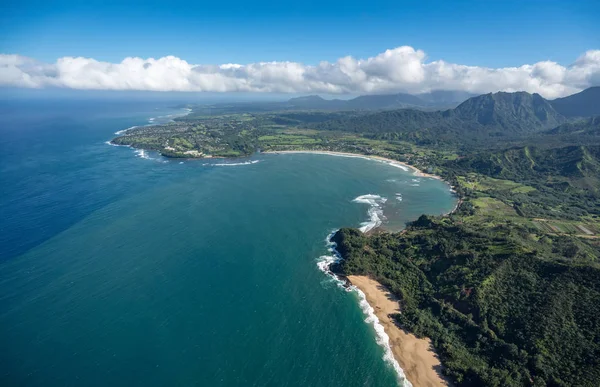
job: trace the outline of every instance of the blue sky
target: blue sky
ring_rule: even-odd
[[[23,0],[4,3],[0,19],[0,53],[19,54],[50,63],[63,56],[83,56],[116,63],[129,56],[154,57],[173,55],[194,63],[212,64],[269,61],[294,61],[313,65],[322,60],[333,61],[346,55],[362,58],[374,56],[386,49],[407,45],[426,51],[428,60],[443,59],[448,62],[491,67],[516,66],[548,59],[567,66],[586,50],[600,48],[600,1],[403,1],[383,2],[321,1],[273,2],[251,1],[214,1],[210,2],[148,1],[135,4],[109,1],[91,1],[35,2]]]
[[[600,0],[539,0],[401,1],[238,1],[147,1],[135,3],[109,0],[65,1],[21,1],[4,2],[0,17],[0,88],[184,92],[357,95],[401,92],[420,93],[436,90],[458,90],[474,93],[526,91],[552,98],[568,95],[592,86],[600,86]]]

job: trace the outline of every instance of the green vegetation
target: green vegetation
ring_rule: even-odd
[[[385,285],[402,300],[402,314],[395,316],[400,326],[418,335],[430,337],[445,367],[444,372],[460,386],[546,386],[596,386],[600,377],[600,242],[600,147],[580,145],[555,148],[542,148],[531,145],[500,150],[475,150],[456,158],[429,158],[429,163],[453,185],[463,201],[457,212],[448,217],[439,218],[421,217],[400,234],[378,233],[368,236],[352,229],[342,229],[333,237],[344,259],[334,270],[344,274],[361,274],[371,276]]]
[[[501,225],[483,228],[474,223],[462,223],[449,219],[433,219],[423,216],[403,233],[366,236],[355,229],[341,229],[334,238],[344,258],[337,270],[347,274],[370,274],[402,299],[402,314],[395,316],[400,325],[419,336],[430,337],[445,367],[445,373],[461,386],[520,386],[524,385],[595,386],[600,378],[600,319],[600,269],[583,263],[600,255],[599,248],[560,236],[547,236],[537,241],[531,229],[517,225]]]
[[[417,101],[401,95],[329,102],[313,96],[289,100],[288,102],[194,107],[192,114],[166,125],[136,128],[113,140],[113,143],[155,150],[169,157],[244,157],[256,151],[327,150],[377,155],[409,163],[424,171],[440,175],[453,186],[462,202],[454,214],[440,218],[422,216],[401,233],[365,235],[356,230],[342,229],[334,236],[344,260],[333,269],[344,274],[367,274],[381,282],[402,300],[402,313],[395,318],[402,327],[421,336],[429,336],[441,357],[445,372],[458,386],[597,386],[600,379],[600,123],[598,116],[577,120],[565,117],[596,109],[599,100],[584,98],[598,91],[579,93],[574,100],[548,101],[526,93],[495,93],[471,98],[450,111],[393,110],[374,113],[359,108]],[[331,111],[334,105],[347,107],[359,103],[354,111]],[[314,106],[328,106],[327,111],[312,111]],[[566,105],[577,113],[563,114]]]
[[[518,93],[504,93],[488,94],[468,99],[453,110],[429,112],[407,109],[381,112],[355,117],[345,117],[311,125],[312,128],[324,130],[343,130],[353,132],[378,134],[385,133],[389,138],[408,141],[425,146],[439,146],[469,147],[485,145],[490,142],[496,143],[557,126],[567,120],[556,112],[550,103],[537,94],[532,95],[524,92]]]

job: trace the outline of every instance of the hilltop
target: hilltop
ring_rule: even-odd
[[[364,133],[394,133],[397,138],[422,144],[432,144],[440,142],[464,143],[471,141],[486,141],[491,137],[513,137],[538,132],[555,127],[565,122],[566,118],[557,113],[550,103],[537,94],[530,94],[525,92],[511,93],[500,93],[487,94],[471,98],[451,110],[429,112],[411,109],[405,109],[380,112],[351,117],[343,117],[310,125],[312,129],[346,131]]]

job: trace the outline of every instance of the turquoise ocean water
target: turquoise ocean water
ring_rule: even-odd
[[[320,256],[328,254],[325,239],[331,231],[344,226],[369,227],[369,221],[381,220],[387,229],[399,229],[422,213],[437,214],[449,211],[456,203],[445,182],[415,177],[401,169],[370,160],[309,154],[257,155],[244,160],[171,161],[154,154],[106,144],[114,132],[135,125],[166,121],[183,111],[168,108],[168,103],[120,101],[4,101],[0,108],[0,186],[2,191],[0,231],[0,386],[104,386],[109,385],[188,386],[396,386],[396,371],[383,360],[384,349],[377,344],[373,326],[366,323],[355,293],[343,291],[316,266]]]

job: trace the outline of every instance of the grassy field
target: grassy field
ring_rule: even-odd
[[[503,191],[509,191],[515,193],[527,193],[537,190],[533,187],[521,184],[513,181],[497,179],[473,173],[471,173],[466,176],[459,176],[458,179],[464,187],[477,191],[488,191],[492,190]]]
[[[526,226],[540,234],[563,235],[570,235],[592,239],[600,237],[600,218],[590,216],[577,220],[550,219],[540,218],[530,218],[522,216],[515,210],[512,202],[499,199],[506,196],[502,195],[508,192],[514,194],[527,194],[537,190],[533,187],[508,180],[496,179],[474,173],[470,173],[465,176],[458,176],[457,180],[462,188],[470,190],[469,197],[464,200],[473,205],[474,209],[473,215],[463,217],[463,221],[485,227],[493,227],[498,224],[509,222]]]
[[[279,134],[261,136],[257,139],[265,146],[283,146],[287,145],[296,146],[300,146],[320,144],[323,142],[322,140],[314,137],[310,137],[300,134],[281,133]]]

